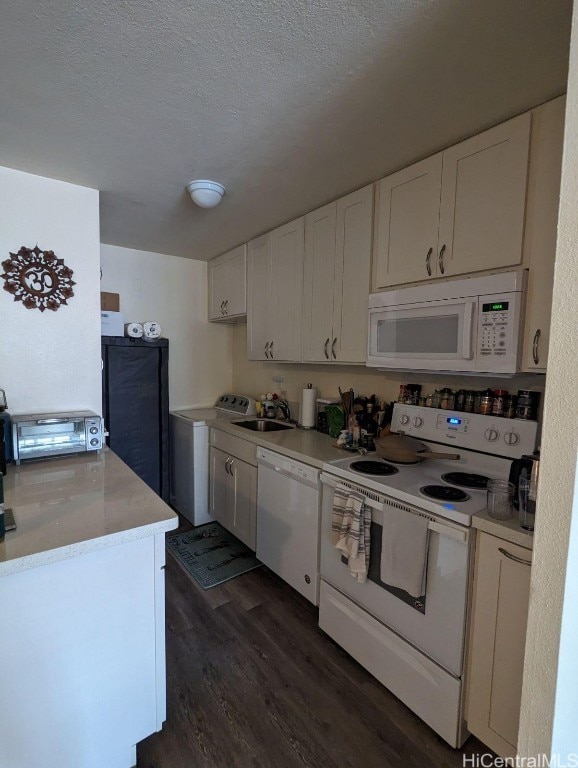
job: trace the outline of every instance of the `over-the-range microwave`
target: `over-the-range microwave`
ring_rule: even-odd
[[[447,371],[469,374],[513,375],[517,372],[520,358],[527,270],[519,270],[452,281],[443,281],[371,294],[369,298],[369,317],[367,365],[386,370],[425,371]]]

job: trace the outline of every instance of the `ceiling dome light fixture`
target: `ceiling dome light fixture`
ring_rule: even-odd
[[[224,186],[216,182],[208,180],[195,180],[188,183],[186,187],[193,201],[201,208],[212,208],[218,205],[221,201],[225,192]]]

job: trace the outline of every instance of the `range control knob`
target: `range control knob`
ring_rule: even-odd
[[[237,399],[235,398],[237,397],[233,397],[231,401],[231,403],[234,405],[235,404]]]
[[[504,440],[507,445],[513,446],[518,444],[520,437],[517,433],[511,431],[504,434]]]
[[[413,420],[413,425],[418,428],[422,426],[423,424],[423,418],[419,416],[415,416]]]
[[[410,418],[408,415],[404,414],[400,417],[400,422],[402,425],[406,425],[409,423],[410,419]]]
[[[491,442],[495,442],[499,438],[500,434],[496,429],[492,428],[488,428],[485,432],[485,437],[487,441]]]

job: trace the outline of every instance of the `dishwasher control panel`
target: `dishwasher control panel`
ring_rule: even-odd
[[[257,449],[257,461],[262,464],[266,464],[278,471],[295,477],[296,479],[314,483],[318,481],[319,473],[319,469],[266,449],[259,447]]]

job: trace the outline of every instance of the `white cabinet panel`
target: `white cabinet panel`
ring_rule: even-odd
[[[228,321],[234,320],[246,315],[246,261],[247,245],[242,245],[208,263],[209,297],[209,320]]]
[[[18,768],[41,766],[48,768],[103,768],[128,768],[135,744],[161,727],[164,716],[164,553],[159,552],[158,537],[164,550],[164,537],[151,536],[0,578],[0,601],[3,624],[11,630],[0,633],[0,671],[3,689],[10,696],[0,696],[0,740],[3,765]]]
[[[389,286],[426,279],[435,273],[435,259],[437,254],[442,166],[442,157],[440,153],[400,171],[378,182],[377,187],[376,218],[373,289],[377,290]]]
[[[468,729],[503,758],[516,756],[520,709],[531,570],[531,551],[484,533],[479,533],[476,552],[474,603],[471,629],[467,715]]]
[[[303,360],[318,362],[364,363],[366,358],[367,320],[372,240],[373,198],[372,184],[308,215],[306,219],[306,239],[303,304],[304,325],[303,338]]]
[[[257,468],[212,446],[210,450],[211,492],[211,512],[217,521],[254,551],[256,546],[256,511],[257,489]]]
[[[334,359],[338,362],[355,362],[364,363],[367,356],[367,312],[369,292],[372,240],[373,202],[373,185],[370,185],[337,201],[337,220],[333,315],[333,336],[331,350]]]
[[[268,360],[268,348],[273,334],[272,321],[272,284],[271,237],[269,233],[250,242],[248,246],[247,278],[248,282],[248,308],[247,331],[248,360]]]
[[[247,331],[248,359],[255,360],[301,361],[301,323],[304,240],[304,219],[300,218],[250,242],[248,248],[248,327]]]
[[[522,251],[531,117],[531,113],[526,113],[446,150],[443,154],[438,262],[438,275],[452,275],[519,264],[522,259]]]
[[[304,219],[300,218],[271,232],[273,303],[274,331],[269,349],[271,359],[286,361],[301,361],[302,288],[303,282],[304,234]]]
[[[251,549],[256,550],[256,514],[257,492],[257,468],[234,457],[230,464],[230,491],[228,501],[230,525],[230,531]]]
[[[526,305],[525,330],[523,346],[522,365],[524,371],[545,371],[547,365],[556,245],[565,113],[565,97],[561,97],[545,104],[533,111],[532,133],[524,242],[524,260],[529,268]]]
[[[336,203],[332,203],[305,216],[305,248],[304,271],[303,316],[303,360],[310,362],[326,362],[330,360],[330,348],[333,337],[334,291],[336,252]]]

